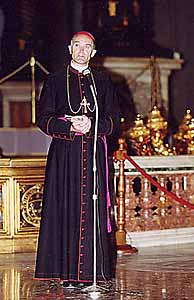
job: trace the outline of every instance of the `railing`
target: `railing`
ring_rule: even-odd
[[[133,174],[125,174],[125,205],[126,213],[125,218],[126,230],[131,231],[161,230],[166,229],[189,227],[194,226],[194,210],[193,210],[181,205],[173,200],[163,192],[160,191],[151,184],[149,182],[146,178],[142,178],[142,176],[136,175],[131,172]],[[193,173],[179,172],[171,170],[164,172],[154,171],[150,171],[149,174],[152,174],[157,181],[163,186],[175,193],[175,194],[193,202],[194,198],[194,169]]]
[[[194,209],[189,208],[185,205],[178,203],[167,194],[156,187],[146,178],[140,174],[126,158],[126,151],[124,148],[122,139],[120,141],[120,147],[115,156],[115,187],[118,198],[118,210],[117,221],[118,227],[117,236],[123,235],[122,244],[125,244],[126,237],[123,237],[124,233],[160,230],[169,229],[194,227]],[[172,192],[189,203],[194,204],[194,156],[176,156],[162,157],[157,156],[153,157],[133,157],[136,163],[142,167],[152,178],[168,191]]]

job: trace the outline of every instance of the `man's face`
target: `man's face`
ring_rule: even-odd
[[[73,38],[71,46],[72,54],[72,58],[74,62],[80,65],[85,65],[89,62],[94,46],[93,40],[88,36],[81,34],[82,35],[77,35]]]

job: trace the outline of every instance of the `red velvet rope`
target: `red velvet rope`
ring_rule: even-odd
[[[162,186],[156,181],[140,167],[131,157],[126,154],[125,157],[125,159],[129,160],[132,165],[146,178],[156,187],[160,190],[164,192],[166,194],[171,198],[181,204],[186,206],[191,209],[194,209],[194,204],[191,203],[185,200],[180,197],[179,197],[175,194],[169,191],[164,187]]]

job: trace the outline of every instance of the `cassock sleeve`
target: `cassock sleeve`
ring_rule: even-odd
[[[103,135],[109,135],[113,134],[119,136],[120,132],[120,110],[118,102],[118,96],[114,85],[110,78],[104,75],[103,80],[104,91],[101,95],[102,99],[99,99],[100,103],[102,103],[102,107],[99,111],[98,132],[98,134]],[[95,124],[94,120],[92,120],[91,134],[94,134],[94,130]]]
[[[45,133],[54,137],[59,138],[73,139],[74,133],[70,132],[71,122],[62,118],[64,119],[59,119],[56,113],[56,112],[57,90],[54,78],[50,75],[44,84],[41,93],[38,103],[37,108],[37,126]]]

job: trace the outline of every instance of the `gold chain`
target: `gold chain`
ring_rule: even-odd
[[[81,109],[83,105],[83,100],[81,101],[80,106],[78,109],[79,110],[74,111],[71,105],[70,98],[70,91],[69,76],[70,78],[69,69],[69,64],[67,67],[67,96],[68,104],[70,109],[73,114],[77,114]],[[88,109],[90,112],[94,112],[95,108],[95,103],[94,106],[91,110],[90,107],[90,103],[87,102],[86,105]],[[91,75],[94,87],[96,94],[97,94],[96,86],[95,83],[94,78],[92,72]]]

